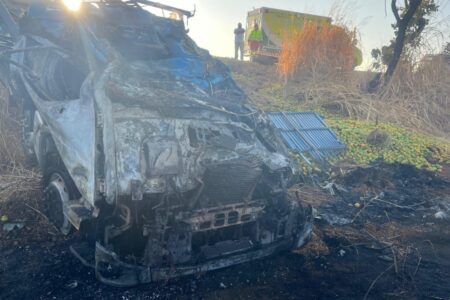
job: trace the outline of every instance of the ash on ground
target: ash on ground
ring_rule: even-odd
[[[445,172],[440,175],[406,165],[377,163],[348,170],[320,185],[300,184],[291,189],[291,195],[312,204],[316,210],[316,220],[313,236],[307,246],[292,253],[284,253],[270,258],[204,274],[196,277],[188,277],[126,289],[114,288],[98,282],[92,269],[84,266],[70,253],[69,246],[80,241],[81,237],[76,233],[68,237],[61,236],[45,219],[39,212],[39,200],[15,198],[0,204],[0,215],[7,216],[0,229],[0,299],[9,299],[228,299],[405,299],[450,299],[450,179]],[[10,223],[24,224],[9,230],[3,230],[3,225]]]

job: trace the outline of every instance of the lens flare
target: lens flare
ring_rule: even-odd
[[[63,2],[67,8],[68,9],[72,11],[78,11],[80,9],[81,5],[81,0],[63,0]]]

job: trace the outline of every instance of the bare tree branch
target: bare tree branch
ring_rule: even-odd
[[[392,0],[391,4],[391,8],[397,22],[398,23],[402,22],[401,21],[396,3],[397,2],[396,0]]]
[[[409,4],[405,14],[404,14],[403,18],[400,18],[397,6],[396,5],[396,0],[392,0],[392,8],[394,15],[397,20],[398,29],[398,33],[395,41],[395,45],[393,57],[388,65],[385,77],[386,82],[388,82],[392,76],[397,66],[404,48],[407,29],[414,15],[418,9],[422,2],[422,0],[409,0]]]

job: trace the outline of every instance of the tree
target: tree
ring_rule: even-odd
[[[375,60],[373,66],[378,69],[383,65],[387,66],[384,78],[385,84],[389,82],[398,64],[405,49],[412,49],[416,48],[420,45],[422,32],[429,23],[429,16],[439,9],[434,0],[404,0],[403,6],[399,7],[396,0],[391,0],[391,9],[397,22],[393,24],[395,38],[391,40],[390,44],[379,49],[372,50],[372,56]],[[378,88],[380,84],[380,77],[378,76],[370,84],[372,88]]]

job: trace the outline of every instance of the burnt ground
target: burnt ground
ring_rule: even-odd
[[[25,227],[7,232],[0,228],[0,299],[223,299],[418,299],[450,299],[450,177],[447,171],[440,176],[405,165],[387,165],[381,164],[348,170],[333,179],[328,190],[307,184],[299,184],[293,191],[293,195],[314,205],[317,210],[317,218],[312,239],[308,246],[292,253],[283,253],[274,257],[200,275],[126,289],[110,287],[97,282],[92,270],[82,265],[69,251],[69,246],[80,240],[76,233],[68,237],[60,236],[38,211],[39,205],[37,200],[16,199],[0,204],[0,215],[7,215],[10,221],[24,222]]]

